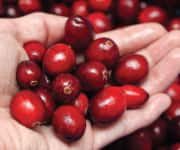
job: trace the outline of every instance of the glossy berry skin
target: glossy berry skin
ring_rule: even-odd
[[[165,113],[168,119],[172,119],[178,116],[180,116],[180,102],[172,102],[171,105],[166,112],[167,113]]]
[[[50,75],[54,76],[60,73],[68,72],[69,71],[74,67],[76,60],[75,54],[73,50],[68,45],[62,44],[56,44],[54,45],[48,49],[44,56],[43,62],[43,66],[46,72]]]
[[[55,110],[55,102],[52,95],[51,94],[47,89],[43,88],[39,88],[35,90],[35,92],[40,98],[44,104],[44,106],[46,110],[46,121],[47,121],[51,120],[53,113]]]
[[[107,83],[109,76],[107,68],[101,63],[97,61],[90,61],[85,63],[84,63],[79,66],[77,70],[76,74],[80,81],[82,86],[82,89],[86,91],[97,91],[103,88],[106,83]]]
[[[52,5],[50,9],[51,14],[52,13],[60,16],[64,16],[68,17],[70,14],[70,10],[69,9],[65,4],[61,3],[57,3],[56,5],[56,3]]]
[[[75,50],[80,51],[84,51],[91,42],[93,39],[93,30],[92,26],[86,18],[81,16],[71,16],[67,21],[65,27],[65,42],[72,46]]]
[[[24,44],[24,48],[30,60],[34,61],[38,63],[42,62],[42,60],[46,50],[44,45],[41,43],[37,41],[31,41],[29,42],[28,42]]]
[[[170,150],[180,150],[180,143],[177,143],[173,144],[170,148]]]
[[[104,32],[112,29],[112,24],[109,18],[104,13],[100,12],[94,12],[88,15],[88,19],[92,25],[95,32],[98,33]]]
[[[138,22],[140,23],[155,22],[159,23],[164,25],[165,23],[166,25],[167,17],[166,11],[161,8],[157,6],[149,6],[147,7],[141,11],[138,17]]]
[[[84,133],[86,126],[86,122],[84,117],[76,107],[72,106],[64,105],[65,106],[60,106],[55,112],[53,116],[53,127],[55,132],[59,137],[69,141],[74,141],[79,139]]]
[[[88,5],[87,1],[85,0],[76,0],[78,1],[74,1],[71,8],[71,15],[75,15],[84,16],[84,17],[88,15],[89,14]]]
[[[117,65],[115,71],[115,78],[118,83],[125,83],[123,84],[132,83],[130,84],[136,83],[140,81],[147,75],[148,71],[148,63],[144,57],[140,55],[134,54],[130,54],[132,55],[123,56],[125,57],[120,58],[120,60]]]
[[[78,108],[83,115],[86,115],[88,108],[89,104],[89,100],[86,94],[82,93],[80,93],[76,98],[74,102],[74,106]]]
[[[96,11],[108,11],[111,6],[113,1],[111,0],[88,0],[89,6],[90,8]]]
[[[79,80],[74,76],[70,74],[66,73],[67,74],[62,74],[58,75],[52,83],[52,88],[53,92],[56,97],[59,103],[60,102],[65,103],[69,103],[73,102],[80,92],[81,87],[80,84]]]
[[[42,124],[42,122],[44,122],[45,117],[46,113],[44,105],[40,98],[33,92],[29,90],[23,90],[19,92],[12,98],[10,106],[11,115],[19,122],[25,126],[29,128],[32,128],[36,126],[37,125]]]
[[[175,18],[171,20],[170,20],[168,24],[167,28],[169,31],[176,30],[180,30],[180,18]]]
[[[33,88],[38,86],[41,78],[42,77],[42,73],[40,68],[37,64],[32,61],[23,61],[17,66],[16,75],[16,79],[18,83],[21,88]]]
[[[118,0],[117,5],[117,14],[119,18],[119,20],[120,20],[124,23],[129,23],[133,22],[136,18],[137,14],[138,16],[140,2],[138,1],[140,0]]]
[[[8,5],[7,7],[6,5],[5,12],[6,17],[13,17],[11,18],[15,17],[19,17],[20,16],[20,12],[16,5]]]
[[[86,59],[89,60],[93,60],[102,62],[102,63],[107,66],[105,67],[112,68],[117,61],[119,57],[119,51],[118,47],[111,39],[107,38],[100,38],[95,40],[90,44],[90,45],[86,51]]]
[[[110,87],[106,87],[103,89],[98,93],[91,99],[90,110],[91,117],[95,123],[108,123],[116,120],[123,114],[126,109],[126,99],[124,94],[120,88],[118,87],[112,86],[108,86]]]
[[[19,0],[18,3],[19,8],[21,11],[22,12],[25,14],[37,11],[40,11],[42,6],[41,7],[41,3],[40,0]]]
[[[47,75],[43,73],[41,79],[39,83],[39,86],[37,87],[41,88],[45,88],[51,90],[51,81]]]
[[[130,109],[134,109],[138,108],[144,104],[147,100],[149,96],[147,92],[143,89],[139,87],[132,85],[125,85],[121,87],[126,97],[127,104],[127,108]]]

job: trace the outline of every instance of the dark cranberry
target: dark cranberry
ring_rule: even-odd
[[[84,133],[86,127],[86,123],[85,119],[78,109],[76,107],[72,106],[68,106],[64,105],[65,106],[60,106],[55,112],[53,116],[53,127],[55,132],[59,137],[64,139],[70,141],[78,140]]]
[[[170,148],[170,150],[180,150],[180,143],[177,143],[173,144]]]
[[[107,31],[112,29],[112,24],[109,18],[104,13],[100,12],[94,12],[88,15],[88,19],[92,25],[94,29],[95,32],[98,33]]]
[[[88,48],[86,52],[86,59],[89,60],[94,60],[99,61],[106,65],[106,67],[111,68],[112,68],[115,63],[116,63],[118,58],[119,58],[119,50],[117,46],[111,39],[107,38],[100,38],[98,39],[93,41]]]
[[[141,10],[147,7],[148,5],[146,1],[144,0],[145,1],[141,1],[140,4],[140,8]]]
[[[124,94],[122,90],[118,87],[112,86],[110,86],[103,89],[92,98],[90,108],[90,113],[92,118],[94,122],[99,123],[106,123],[114,121],[120,117],[124,112],[126,108],[126,99]]]
[[[101,63],[97,61],[91,61],[84,63],[80,65],[76,72],[77,76],[80,80],[81,84],[83,88],[82,89],[86,91],[97,91],[103,88],[106,83],[107,83],[109,76],[107,68]]]
[[[157,6],[149,6],[147,7],[141,11],[138,17],[138,22],[141,23],[152,22],[156,22],[162,24],[166,24],[167,19],[167,15],[165,10]]]
[[[112,0],[91,0],[87,1],[89,2],[89,7],[94,10],[97,11],[108,11],[112,4]]]
[[[41,78],[42,77],[42,73],[40,67],[35,63],[31,61],[22,61],[17,67],[16,74],[16,78],[18,83],[21,88],[32,88],[38,86]]]
[[[11,115],[19,122],[29,128],[32,128],[44,122],[46,111],[45,113],[45,108],[43,103],[40,98],[36,94],[29,90],[23,90],[19,92],[12,98],[10,106]]]
[[[5,11],[4,2],[3,0],[0,0],[0,17],[3,17],[5,15]]]
[[[147,100],[149,96],[147,92],[143,89],[139,87],[131,85],[126,85],[122,86],[122,91],[123,89],[125,96],[126,94],[127,108],[131,109],[135,109],[139,107],[144,104]]]
[[[18,1],[16,0],[4,0],[5,3],[10,4],[14,4]]]
[[[45,74],[43,74],[39,83],[39,87],[41,88],[45,88],[51,90],[51,81],[47,75]]]
[[[167,146],[161,146],[156,149],[157,150],[169,150],[169,147]]]
[[[44,45],[41,43],[37,41],[31,41],[29,42],[28,42],[24,44],[24,48],[30,60],[34,61],[38,63],[42,62],[42,60],[46,50]]]
[[[85,0],[76,0],[78,1],[74,1],[72,5],[72,9],[71,7],[72,11],[71,10],[72,15],[75,15],[84,16],[84,17],[88,15],[89,14],[88,5],[87,1]]]
[[[65,16],[68,17],[70,13],[69,9],[65,4],[61,3],[56,3],[52,5],[50,9],[50,12],[57,15],[61,16]]]
[[[180,18],[175,18],[171,20],[170,20],[168,24],[167,28],[169,31],[174,30],[180,30]]]
[[[91,25],[87,19],[81,16],[71,16],[66,23],[65,28],[65,41],[78,51],[85,50],[89,44],[90,44],[93,39],[93,29]]]
[[[5,11],[5,15],[8,17],[19,17],[20,16],[20,12],[16,5],[8,5],[7,7],[6,5]]]
[[[58,75],[56,74],[67,72],[71,70],[74,66],[76,62],[75,54],[73,50],[68,45],[62,44],[56,44],[49,48],[45,54],[43,61],[43,65],[46,72],[50,75]]]
[[[69,103],[75,100],[76,96],[78,96],[81,86],[80,88],[80,83],[78,79],[74,76],[70,74],[66,73],[67,74],[61,74],[56,77],[52,84],[52,89],[54,93],[54,94],[59,102],[68,103]]]
[[[180,116],[180,102],[172,102],[171,106],[170,106],[166,112],[166,114],[167,118],[172,119],[178,116]]]
[[[129,55],[125,56],[119,59],[121,60],[119,61],[115,70],[115,78],[118,83],[136,83],[140,81],[147,75],[148,71],[148,63],[144,57],[140,55],[134,54]]]

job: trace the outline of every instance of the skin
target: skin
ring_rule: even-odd
[[[117,139],[129,134],[140,128],[148,125],[159,117],[170,105],[170,98],[161,92],[176,78],[180,71],[180,31],[173,31],[169,33],[159,24],[152,23],[132,26],[96,35],[96,38],[101,37],[108,37],[113,39],[118,45],[120,50],[120,54],[123,55],[132,52],[144,55],[148,60],[150,69],[149,74],[140,85],[143,88],[149,92],[150,96],[149,101],[139,109],[126,111],[122,117],[112,124],[102,127],[91,125],[87,120],[87,125],[86,130],[82,138],[76,142],[72,143],[67,143],[57,138],[53,132],[51,127],[44,126],[38,127],[34,130],[26,128],[14,120],[10,115],[8,106],[11,98],[18,90],[15,78],[15,72],[17,64],[21,61],[27,59],[27,57],[22,47],[25,42],[32,40],[37,40],[47,45],[47,46],[56,42],[62,39],[66,18],[39,13],[35,13],[27,16],[15,19],[1,19],[0,30],[0,80],[0,98],[1,96],[0,105],[0,149],[7,150],[68,150],[72,149],[77,150],[85,149],[94,150],[99,149],[103,147]]]

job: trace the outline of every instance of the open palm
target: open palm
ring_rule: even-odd
[[[0,30],[0,127],[0,149],[5,150],[54,150],[79,149],[77,150],[99,149],[117,139],[131,133],[136,130],[149,124],[159,117],[163,111],[165,111],[170,104],[170,100],[169,97],[161,93],[176,77],[178,75],[180,66],[180,48],[180,33],[178,32],[167,33],[162,26],[153,23],[133,26],[96,35],[96,38],[101,37],[108,37],[113,39],[118,44],[121,55],[132,52],[139,53],[145,56],[149,63],[150,71],[148,77],[139,85],[149,92],[150,96],[149,100],[142,108],[135,110],[129,110],[118,120],[114,123],[103,127],[93,126],[87,121],[86,131],[83,136],[79,141],[72,143],[66,143],[57,138],[53,132],[51,126],[45,126],[37,127],[34,131],[23,126],[14,120],[9,113],[9,109],[8,106],[11,98],[18,90],[15,78],[16,67],[19,62],[27,58],[27,57],[23,49],[23,44],[28,41],[35,40],[42,42],[47,46],[62,39],[63,35],[66,18],[39,13],[35,13],[21,18],[13,19],[0,19]]]

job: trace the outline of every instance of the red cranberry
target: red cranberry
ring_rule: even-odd
[[[72,5],[72,9],[71,7],[72,11],[72,15],[75,15],[84,16],[84,17],[88,15],[89,14],[88,5],[87,1],[85,0],[76,0],[78,1],[74,1]]]
[[[19,92],[12,98],[10,106],[10,110],[13,117],[19,122],[29,128],[31,128],[35,127],[35,126],[40,124],[44,121],[45,117],[46,114],[44,105],[42,101],[40,99],[36,94],[29,90],[23,90]]]
[[[88,91],[97,91],[103,88],[104,86],[107,82],[109,77],[107,68],[101,63],[97,61],[91,61],[81,64],[77,70],[77,76],[80,80],[81,84],[83,88],[83,90]]]
[[[112,0],[90,0],[88,1],[89,3],[90,8],[96,11],[108,11],[112,4]]]
[[[43,74],[39,83],[39,87],[41,88],[45,88],[51,90],[51,81],[47,75],[45,74]]]
[[[56,75],[60,73],[68,72],[69,71],[74,67],[76,60],[74,51],[67,45],[63,44],[56,44],[49,48],[45,54],[43,61],[43,65],[46,72],[50,75]]]
[[[170,20],[168,24],[167,28],[169,31],[174,30],[180,30],[180,18],[175,18],[171,20]]]
[[[170,148],[170,150],[180,150],[180,143],[175,143],[177,144],[173,144]]]
[[[129,55],[122,57],[118,63],[116,68],[115,71],[115,78],[118,83],[136,83],[143,79],[147,74],[148,72],[148,64],[146,60],[143,56],[135,54],[130,54],[132,55]]]
[[[88,15],[88,19],[92,25],[94,29],[95,32],[98,33],[107,31],[112,29],[112,24],[109,18],[104,13],[100,12],[94,12]]]
[[[18,83],[21,88],[32,88],[38,86],[39,83],[42,76],[42,73],[40,67],[35,63],[31,61],[22,61],[18,66],[16,72],[16,78]]]
[[[172,119],[178,116],[180,116],[180,102],[172,102],[171,106],[170,106],[166,112],[166,114],[167,118]]]
[[[66,23],[65,28],[65,41],[78,51],[83,50],[90,44],[93,39],[93,29],[91,25],[87,19],[81,16],[71,16]]]
[[[78,79],[74,76],[70,74],[66,73],[67,74],[61,74],[56,77],[52,84],[52,89],[58,101],[66,103],[69,103],[75,100],[76,96],[79,94],[80,90],[80,83]]]
[[[47,121],[51,120],[53,113],[55,110],[55,102],[51,94],[48,90],[43,88],[38,88],[40,89],[36,89],[35,93],[36,91],[36,93],[40,98],[43,102],[46,110],[46,119]]]
[[[106,123],[114,121],[120,117],[124,112],[126,108],[126,99],[124,94],[122,90],[118,87],[112,86],[110,86],[103,89],[98,93],[97,93],[91,101],[90,110],[91,116],[94,122],[99,123]]]
[[[89,100],[87,96],[83,93],[80,93],[78,97],[77,96],[74,102],[74,106],[78,108],[82,114],[86,115],[88,108],[89,104]]]
[[[149,96],[147,92],[143,89],[139,87],[131,85],[124,85],[123,87],[122,85],[122,90],[123,90],[126,96],[127,106],[127,108],[131,109],[135,109],[139,107],[144,104],[147,100]]]
[[[148,7],[142,10],[138,17],[138,22],[141,23],[151,22],[155,22],[163,24],[166,24],[167,18],[167,16],[166,11],[161,8],[157,6],[148,6]]]
[[[69,9],[65,4],[61,3],[56,3],[58,4],[53,4],[50,9],[50,12],[60,16],[64,16],[68,17],[69,15]]]
[[[152,150],[152,141],[151,139],[148,131],[144,129],[140,129],[142,130],[137,131],[128,137],[126,143],[126,149],[129,150]]]
[[[87,60],[94,60],[99,61],[106,65],[106,67],[111,68],[112,68],[112,67],[116,62],[116,61],[119,57],[119,50],[117,46],[111,39],[107,38],[100,38],[98,39],[93,41],[90,45],[86,52],[86,56]]]
[[[8,17],[19,17],[20,16],[20,12],[16,5],[8,5],[7,7],[6,5],[5,11],[5,15]]]
[[[148,5],[146,1],[141,1],[140,4],[140,8],[141,10],[147,7]]]
[[[30,60],[34,61],[39,63],[43,61],[42,60],[46,50],[44,45],[41,43],[37,41],[31,41],[29,42],[28,42],[24,44],[24,48],[26,52],[29,57]]]
[[[53,125],[55,132],[59,137],[64,139],[70,141],[78,140],[83,134],[85,130],[86,126],[86,122],[84,117],[83,116],[77,108],[73,106],[69,106],[63,105],[65,106],[60,106],[55,112],[53,118]]]
[[[39,0],[19,0],[18,3],[18,5],[21,11],[26,14],[27,13],[35,12],[36,11],[40,11],[42,6],[41,5],[41,1]]]
[[[140,3],[139,0],[118,0],[117,5],[117,14],[120,20],[124,22],[125,23],[129,23],[133,22],[136,19],[137,13],[138,15]]]
[[[176,141],[180,141],[180,116],[177,117],[172,119],[170,122],[168,128],[169,126],[169,135],[171,139],[171,140]]]

